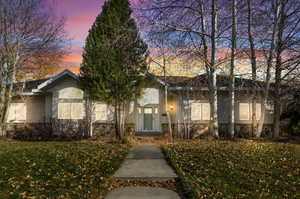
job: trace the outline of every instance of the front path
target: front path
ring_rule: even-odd
[[[132,150],[127,157],[125,161],[119,170],[114,174],[114,178],[121,180],[127,180],[150,181],[163,181],[172,179],[177,178],[176,174],[170,166],[168,165],[160,148],[152,144],[143,144],[138,147]],[[118,189],[108,194],[107,199],[151,199],[155,198],[160,199],[181,199],[176,192],[161,188],[139,187],[127,187],[125,188]]]

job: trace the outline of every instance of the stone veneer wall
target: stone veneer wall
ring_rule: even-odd
[[[174,123],[172,124],[173,136],[176,138],[181,138],[190,139],[196,131],[201,130],[202,130],[208,127],[208,123],[194,123],[190,124],[189,129],[189,131],[185,131],[185,125],[182,123]],[[249,137],[253,137],[256,136],[252,134],[252,128],[251,124],[235,124],[236,135],[239,136],[247,138]],[[228,124],[221,123],[219,126],[220,136],[229,136],[228,131]],[[263,135],[261,136],[266,136],[270,134],[271,133],[273,129],[273,125],[271,124],[265,124],[263,128]],[[167,123],[163,123],[162,126],[162,132],[164,133],[169,132],[168,125]]]
[[[115,124],[113,123],[94,123],[93,125],[94,129],[93,132],[93,136],[97,137],[100,136],[115,136]],[[134,124],[130,123],[128,124],[126,124],[125,130],[127,135],[135,135],[135,128]]]

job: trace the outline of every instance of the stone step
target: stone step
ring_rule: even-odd
[[[115,178],[125,180],[131,180],[152,181],[164,181],[171,180],[178,177],[177,176],[176,174],[173,170],[164,159],[126,159],[121,168],[112,176]]]
[[[126,188],[121,188],[113,191],[106,196],[105,199],[155,199],[180,199],[179,195],[176,192],[169,190],[161,188],[143,187],[124,187]]]

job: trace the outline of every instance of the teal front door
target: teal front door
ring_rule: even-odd
[[[144,108],[144,130],[151,130],[149,131],[153,130],[153,109],[151,108]]]

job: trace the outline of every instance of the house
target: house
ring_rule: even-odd
[[[171,120],[173,130],[175,135],[180,136],[182,132],[188,133],[208,126],[211,115],[208,97],[208,88],[205,74],[194,77],[186,77],[172,76],[164,77],[147,74],[147,88],[145,88],[142,97],[133,102],[128,105],[128,116],[126,120],[127,124],[132,124],[138,134],[148,135],[159,134],[168,130],[168,120]],[[10,129],[19,128],[25,124],[34,126],[46,123],[54,119],[60,121],[71,120],[77,121],[84,120],[86,114],[85,107],[85,93],[80,88],[77,75],[67,70],[51,78],[16,84],[15,88],[22,87],[21,92],[14,96],[9,109],[8,122]],[[252,104],[251,100],[253,95],[257,96],[257,102],[259,100],[263,85],[261,82],[252,82],[252,80],[236,78],[236,97],[235,110],[236,130],[246,133],[251,132],[252,117],[251,116]],[[101,134],[110,134],[113,130],[113,107],[102,102],[97,102],[94,109],[94,124],[95,128],[94,135]],[[218,88],[218,110],[220,129],[226,132],[227,126],[229,119],[229,106],[228,77],[224,76],[218,76],[217,80]],[[273,109],[271,101],[266,111],[265,124],[268,128],[272,127],[272,120]],[[256,103],[257,119],[260,119],[261,103]],[[169,112],[170,118],[167,117],[166,110]],[[168,91],[166,100],[166,86]]]

